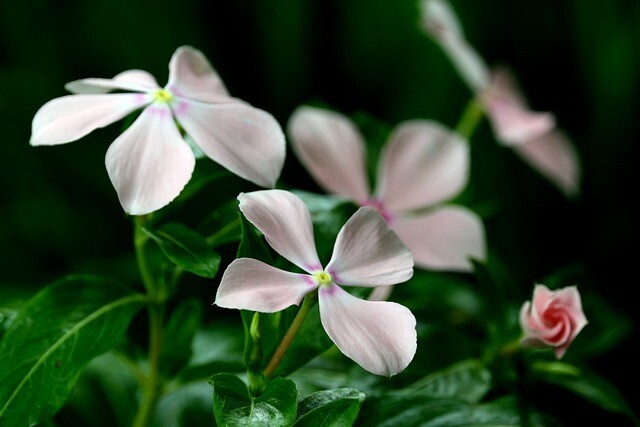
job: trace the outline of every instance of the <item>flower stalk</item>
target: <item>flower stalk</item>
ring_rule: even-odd
[[[148,307],[149,325],[149,351],[148,356],[149,370],[143,381],[142,399],[133,422],[133,427],[144,427],[149,425],[158,399],[161,391],[161,382],[159,370],[160,356],[162,348],[164,319],[164,308],[163,293],[158,283],[155,281],[145,253],[146,244],[149,239],[145,233],[143,227],[147,219],[147,216],[135,216],[134,244],[139,271],[149,299]]]
[[[483,107],[477,98],[472,98],[467,105],[456,127],[456,132],[466,140],[469,141],[476,129],[484,114]]]
[[[274,374],[295,337],[314,304],[315,305],[317,298],[317,292],[306,295],[301,307],[278,347],[263,372],[263,376],[267,379],[270,379]]]

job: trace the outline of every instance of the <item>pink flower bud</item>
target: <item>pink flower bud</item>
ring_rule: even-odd
[[[525,335],[522,344],[524,345],[555,348],[555,354],[558,359],[562,358],[568,347],[577,335],[588,322],[583,312],[580,295],[576,287],[572,286],[552,291],[544,285],[537,284],[534,289],[532,302],[528,301],[523,304],[520,314],[520,322]]]

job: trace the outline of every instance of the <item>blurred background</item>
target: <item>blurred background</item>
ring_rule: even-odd
[[[411,0],[237,1],[213,2],[199,0],[153,1],[106,0],[57,2],[38,0],[0,1],[0,213],[0,305],[27,298],[40,287],[69,272],[109,272],[113,275],[135,275],[134,266],[126,261],[132,251],[130,222],[122,211],[103,165],[106,149],[121,130],[121,123],[99,130],[77,142],[53,148],[29,147],[31,121],[38,108],[50,99],[65,95],[64,83],[83,77],[109,77],[128,69],[144,69],[155,75],[161,85],[166,82],[168,61],[176,48],[187,43],[205,52],[232,94],[274,114],[284,127],[294,108],[311,101],[390,128],[402,120],[428,117],[454,127],[471,95],[439,47],[419,31],[417,2]],[[637,277],[640,208],[634,203],[639,191],[631,184],[639,153],[640,122],[637,118],[640,77],[640,3],[636,0],[595,1],[575,0],[556,1],[452,0],[470,41],[490,64],[506,64],[515,72],[534,109],[553,111],[579,151],[583,165],[582,195],[570,201],[508,149],[495,144],[489,126],[483,122],[471,142],[473,153],[471,184],[463,200],[484,214],[490,247],[504,260],[523,299],[529,299],[533,283],[564,270],[564,285],[578,284],[582,293],[605,298],[614,310],[627,318],[623,343],[592,360],[592,367],[619,387],[635,408],[640,404],[640,392],[637,386],[640,333],[631,326],[638,320]],[[290,151],[281,182],[295,187],[319,191]],[[213,300],[215,287],[202,291]]]

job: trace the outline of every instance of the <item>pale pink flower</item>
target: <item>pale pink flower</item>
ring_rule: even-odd
[[[558,187],[567,195],[571,196],[579,192],[580,170],[579,158],[573,146],[561,132],[554,130],[556,125],[554,116],[546,112],[536,112],[529,109],[514,80],[509,73],[501,69],[491,71],[482,58],[466,40],[456,16],[449,4],[444,0],[421,0],[422,24],[426,32],[434,38],[442,47],[467,85],[476,93],[484,108],[498,141],[512,148],[527,162]]]
[[[41,107],[33,119],[31,145],[57,145],[77,140],[98,128],[104,127],[139,109],[144,108],[139,117],[109,147],[106,157],[106,168],[124,209],[128,214],[141,215],[160,209],[176,198],[189,180],[195,166],[195,158],[192,150],[181,134],[177,122],[204,154],[237,175],[264,187],[272,187],[280,174],[285,156],[285,142],[281,127],[271,115],[229,95],[222,81],[202,53],[192,47],[184,46],[176,50],[170,61],[168,83],[163,89],[149,73],[139,70],[124,71],[112,79],[90,78],[67,83],[66,89],[75,94],[52,100]],[[134,92],[109,94],[113,89]]]
[[[481,220],[475,213],[461,206],[441,204],[456,195],[466,186],[469,170],[469,146],[462,138],[435,122],[418,120],[404,122],[393,131],[380,157],[376,190],[371,193],[365,163],[365,146],[363,138],[355,126],[347,117],[332,111],[304,106],[295,111],[288,125],[288,131],[294,151],[310,173],[326,191],[351,200],[360,205],[375,207],[413,254],[416,265],[434,270],[471,271],[473,267],[470,258],[484,260],[486,256],[484,230]]]
[[[310,214],[305,204],[296,196],[283,190],[265,190],[239,195],[240,208],[246,218],[262,232],[270,246],[277,252],[308,274],[286,272],[251,258],[239,258],[231,263],[224,274],[216,296],[215,304],[221,307],[266,312],[276,312],[300,303],[306,294],[318,290],[319,305],[321,322],[329,337],[343,353],[365,369],[375,374],[389,376],[401,372],[413,358],[417,347],[416,320],[412,313],[402,305],[390,302],[360,300],[347,292],[339,285],[365,287],[389,286],[409,280],[413,273],[413,260],[411,254],[376,211],[369,207],[360,208],[341,229],[336,240],[332,257],[327,266],[323,268],[316,251]]]
[[[552,292],[544,285],[537,284],[534,290],[532,302],[528,301],[523,304],[520,314],[520,322],[525,335],[523,345],[550,347],[555,348],[555,354],[558,359],[562,358],[570,344],[586,324],[588,323],[582,309],[580,294],[575,286],[566,287]]]

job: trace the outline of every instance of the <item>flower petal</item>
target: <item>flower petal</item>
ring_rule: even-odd
[[[340,284],[352,286],[382,286],[391,285],[403,282],[411,278],[413,274],[413,259],[410,252],[394,232],[390,230],[383,218],[371,207],[361,207],[347,222],[340,231],[336,240],[332,257],[326,269],[332,275],[335,282]]]
[[[248,258],[240,258],[235,260],[229,265],[224,273],[216,295],[215,304],[221,307],[228,308],[243,309],[269,313],[282,310],[292,305],[298,305],[307,293],[315,289],[317,285],[310,276],[306,275],[287,272],[268,265],[260,261]]]
[[[365,165],[365,145],[361,135],[356,127],[346,116],[332,111],[306,106],[301,106],[293,114],[288,125],[288,133],[291,139],[292,146],[298,158],[313,177],[326,191],[348,198],[359,203],[363,203],[369,198],[370,192]]]
[[[546,178],[559,188],[568,198],[577,195],[580,190],[581,169],[578,153],[573,145],[563,132],[559,131],[555,131],[537,139],[513,147],[516,153]]]
[[[281,190],[263,190],[249,193],[241,193],[238,197],[240,209],[248,220],[262,232],[270,246],[281,255],[302,269],[310,273],[322,269],[316,250],[310,213],[304,203],[300,198],[289,192]]]
[[[103,94],[116,89],[138,92],[148,92],[159,89],[159,85],[153,76],[148,72],[141,70],[129,70],[116,75],[113,79],[91,78],[77,80],[66,84],[65,88],[69,91],[76,94]]]
[[[195,166],[195,158],[189,146],[182,138],[173,120],[169,107],[165,104],[153,104],[145,109],[132,125],[110,145],[106,155],[106,165],[110,179],[118,194],[120,202],[127,213],[134,215],[143,215],[160,209],[177,197],[190,178]]]
[[[491,84],[482,96],[487,110],[488,116],[498,140],[505,145],[515,145],[525,143],[549,133],[555,126],[555,118],[551,113],[531,111],[528,107],[525,98],[521,93],[515,80],[511,73],[504,69],[493,70]]]
[[[473,212],[460,206],[443,206],[422,215],[399,218],[390,226],[409,248],[413,254],[417,266],[433,270],[440,270],[468,272],[474,270],[469,258],[481,260],[486,259],[486,248],[484,228],[481,219]]]
[[[364,301],[351,295],[335,284],[328,288],[322,288],[319,292],[319,305],[321,321],[326,332],[342,353],[353,360],[366,370],[378,375],[391,376],[400,372],[408,366],[415,354],[417,346],[416,320],[409,309],[396,303],[379,301]]]
[[[280,126],[272,115],[238,100],[223,104],[210,104],[179,98],[172,107],[176,118],[195,142],[206,155],[235,174],[256,184],[265,187],[273,187],[279,176],[283,166],[285,157],[285,138]]]
[[[218,102],[229,97],[228,93],[222,81],[202,52],[189,46],[182,46],[176,50],[171,59],[169,67],[169,81],[167,85],[167,89],[176,95],[187,98],[204,102]]]
[[[414,120],[400,124],[394,131],[382,154],[379,169],[377,196],[382,202],[386,209],[395,212],[430,206],[453,197],[463,189],[467,182],[469,173],[469,148],[464,139],[436,122],[421,120]]]
[[[487,65],[477,52],[466,40],[459,22],[452,8],[446,1],[438,0],[423,0],[421,4],[422,20],[424,30],[438,42],[451,61],[466,84],[475,92],[483,89],[490,83],[490,73]]]
[[[74,141],[88,134],[96,129],[101,128],[121,119],[130,113],[148,104],[151,100],[149,96],[142,94],[110,94],[108,95],[70,95],[54,99],[48,102],[39,109],[32,122],[32,133],[30,144],[35,146],[42,145],[56,145]]]

